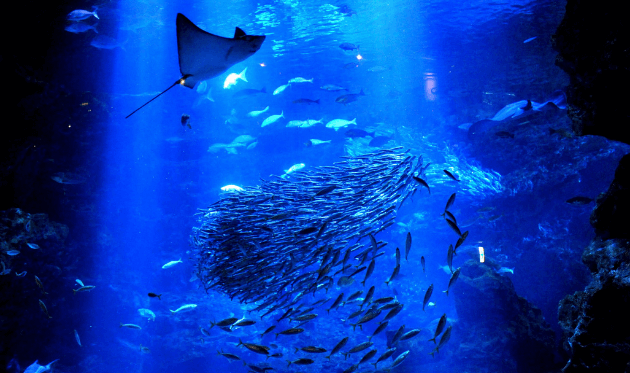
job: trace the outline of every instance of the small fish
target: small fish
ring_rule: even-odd
[[[355,45],[351,43],[343,43],[338,46],[341,48],[341,49],[347,51],[351,51],[356,49],[358,52],[359,48],[359,45]]]
[[[299,348],[295,347],[295,351],[296,353],[300,350],[310,353],[324,353],[328,351],[324,348],[312,346],[307,346],[305,347]]]
[[[352,129],[348,129],[344,134],[345,137],[354,138],[358,138],[365,137],[369,136],[374,138],[375,136],[375,132],[368,132],[364,130],[356,128]]]
[[[425,257],[423,256],[421,256],[421,265],[423,272],[424,274],[425,272]]]
[[[284,118],[283,111],[282,111],[280,115],[272,115],[268,117],[262,122],[261,127],[264,127],[276,122],[277,121],[281,118]]]
[[[245,190],[241,187],[236,185],[227,185],[220,188],[220,189],[225,192],[241,192]]]
[[[326,124],[326,128],[331,128],[337,131],[341,128],[347,127],[348,125],[353,124],[357,125],[356,121],[356,117],[354,119],[350,121],[342,119],[335,119],[330,121]]]
[[[305,82],[313,83],[313,78],[311,79],[306,79],[301,77],[297,77],[289,80],[288,83],[307,83]]]
[[[268,105],[265,109],[258,111],[252,111],[247,114],[248,117],[256,117],[263,113],[267,112],[269,110],[269,106]]]
[[[232,325],[232,327],[241,327],[254,325],[257,322],[253,320],[249,320],[245,319],[237,322]]]
[[[79,21],[84,20],[92,16],[93,16],[98,19],[99,19],[95,9],[92,13],[86,10],[74,10],[67,15],[67,20],[70,21]]]
[[[457,179],[456,176],[449,171],[447,170],[443,170],[446,175],[453,180],[458,182],[461,181]]]
[[[536,39],[538,37],[532,37],[530,38],[529,38],[523,41],[523,43],[528,43]]]
[[[339,278],[337,282],[337,285],[341,287],[347,287],[353,284],[354,282],[354,278],[350,276],[343,276]]]
[[[229,360],[241,360],[239,356],[229,353],[225,353],[221,351],[217,351],[218,354],[223,356],[227,358]]]
[[[16,276],[19,277],[24,277],[27,273],[27,271],[24,271],[20,273],[15,272]]]
[[[144,346],[141,344],[139,345],[141,353],[150,353],[150,349],[148,347]]]
[[[427,188],[427,189],[430,195],[430,188],[426,181],[416,176],[413,176],[413,179],[421,185]]]
[[[370,342],[371,340],[371,338],[383,331],[388,325],[388,322],[383,322],[385,323],[380,323],[378,327],[377,327],[373,333],[369,338]]]
[[[453,193],[449,198],[446,205],[444,210],[445,212],[453,205],[456,198],[456,193]],[[444,214],[441,215],[444,216]]]
[[[75,339],[77,343],[81,348],[82,346],[79,335],[76,329],[75,328],[74,333]]]
[[[10,250],[5,253],[9,256],[16,256],[20,254],[20,251],[16,250]]]
[[[332,84],[328,84],[321,86],[320,89],[330,91],[341,91],[343,90],[348,91],[348,89],[343,87]]]
[[[347,360],[348,355],[352,354],[353,353],[359,352],[371,347],[371,346],[375,343],[367,341],[369,342],[363,342],[349,350],[348,352],[344,353],[344,355],[346,358]]]
[[[83,286],[77,289],[73,289],[73,295],[76,295],[76,293],[81,292],[88,292],[94,289],[96,287],[92,285],[87,285],[89,286]]]
[[[281,176],[283,177],[283,178],[292,173],[302,169],[306,166],[305,165],[304,163],[299,163],[301,164],[296,164],[292,166],[287,170],[284,170],[285,174]]]
[[[251,343],[246,343],[239,339],[239,344],[238,342],[237,347],[241,345],[245,346],[245,347],[251,351],[256,353],[265,355],[269,355],[269,348],[265,346],[260,345]]]
[[[406,237],[405,248],[405,258],[406,262],[408,259],[408,255],[410,251],[412,242],[412,237],[410,233],[411,232],[408,232]]]
[[[574,197],[567,200],[566,203],[576,206],[579,206],[588,204],[592,202],[594,200],[593,199],[586,197],[580,196],[576,196],[578,197]]]
[[[278,333],[274,333],[276,334],[276,338],[280,335],[293,335],[302,333],[305,330],[302,328],[289,328]]]
[[[400,265],[397,265],[394,269],[394,270],[392,274],[386,282],[385,280],[385,282],[388,286],[390,282],[393,281],[395,277],[399,274],[400,269]]]
[[[292,85],[290,84],[287,84],[280,86],[275,90],[274,89],[273,95],[277,95],[281,93],[289,87]]]
[[[235,85],[237,84],[237,80],[239,79],[248,82],[246,77],[246,73],[247,69],[246,67],[240,74],[232,73],[227,76],[224,82],[223,88],[225,89],[229,89]]]
[[[140,316],[148,318],[149,321],[155,321],[156,316],[154,312],[148,309],[142,308],[140,309],[138,309]]]
[[[450,339],[452,327],[452,325],[450,325],[446,330],[442,336],[438,344],[435,348],[433,352],[430,353],[433,357],[435,352],[439,353],[439,349],[445,345]]]
[[[361,283],[364,287],[365,285],[365,283],[369,277],[370,277],[374,270],[375,265],[375,261],[376,260],[372,259],[369,265],[364,279]]]
[[[389,369],[391,369],[401,364],[406,358],[410,352],[411,351],[406,351],[398,356],[394,361]]]
[[[188,312],[193,310],[198,306],[195,304],[185,304],[174,311],[169,309],[172,314],[178,313],[181,312]]]
[[[269,333],[275,329],[277,327],[274,325],[270,326],[272,327],[267,328],[264,332],[260,334],[261,338],[265,335]]]
[[[228,318],[218,322],[217,323],[211,322],[211,328],[215,326],[221,327],[230,326],[239,320],[240,319],[236,318],[232,317],[233,318]]]
[[[404,334],[400,337],[400,341],[407,340],[414,337],[414,336],[418,335],[421,331],[420,329],[414,329]]]
[[[163,294],[150,293],[152,292],[148,293],[148,296],[152,298],[159,298],[157,299],[161,300],[161,295]]]
[[[34,243],[27,243],[27,246],[30,248],[35,250],[40,249],[40,246]]]
[[[444,313],[438,322],[434,336],[431,340],[430,338],[429,341],[433,341],[435,345],[437,336],[442,332],[446,324],[447,318],[446,314]]]
[[[397,347],[392,347],[394,348],[389,349],[379,357],[376,363],[372,363],[375,367],[376,370],[377,366],[378,363],[387,359],[395,352],[396,348]]]
[[[433,292],[433,284],[431,284],[428,288],[425,294],[423,302],[423,311],[425,310],[425,306],[428,304],[430,299]]]
[[[340,96],[335,99],[335,102],[340,103],[346,105],[349,103],[356,101],[360,96],[365,96],[365,94],[362,88],[358,94],[347,94]]]
[[[85,32],[92,30],[96,33],[98,33],[98,32],[95,26],[84,23],[78,22],[74,23],[72,23],[66,26],[64,29],[69,32],[77,34]]]
[[[126,328],[139,330],[143,329],[138,325],[134,324],[126,324],[120,323],[120,328],[124,327]]]
[[[45,314],[48,317],[46,318],[52,319],[52,318],[49,314],[46,306],[42,300],[39,300],[39,305],[41,309]]]
[[[81,287],[85,286],[83,282],[79,279],[75,279],[75,282]]]
[[[326,358],[330,360],[330,357],[334,354],[342,349],[346,344],[349,338],[350,337],[345,337],[339,342],[338,342],[332,350],[330,355],[326,357]]]
[[[400,338],[403,334],[404,332],[405,326],[404,324],[395,332],[394,336],[393,336],[390,344],[393,346],[395,346]]]
[[[192,128],[190,122],[190,115],[186,114],[182,114],[180,121],[182,125],[183,126],[187,127],[186,126],[190,129]]]
[[[327,311],[329,313],[331,309],[335,308],[339,306],[343,300],[344,293],[341,293],[336,299],[331,306]]]
[[[301,358],[294,361],[287,360],[289,367],[291,364],[302,365],[308,365],[314,363],[314,360],[311,359]]]
[[[166,269],[174,266],[179,263],[182,263],[181,258],[179,260],[175,261],[171,261],[167,263],[162,266],[162,269]]]
[[[450,289],[455,283],[458,278],[460,273],[461,267],[457,269],[456,269],[454,273],[452,275],[449,281],[448,287],[446,291],[445,292],[447,296]]]
[[[43,285],[41,281],[38,277],[39,276],[34,275],[35,281],[37,285],[40,289],[43,295],[44,294],[48,294],[48,293],[44,291],[44,289]]]
[[[453,254],[457,256],[456,252],[457,248],[461,246],[463,244],[467,237],[469,233],[469,231],[465,231],[458,239],[455,246],[453,250]]]
[[[453,271],[452,269],[453,253],[453,248],[452,244],[450,244],[447,253],[447,264],[452,275]]]
[[[306,105],[315,104],[320,104],[320,100],[318,98],[317,100],[313,100],[305,98],[299,98],[301,99],[294,100],[293,103],[296,104],[308,104]]]
[[[363,363],[366,362],[376,355],[377,351],[377,349],[374,349],[370,351],[365,355],[361,358],[361,360],[356,364],[359,365]]]
[[[127,41],[121,42],[111,37],[104,35],[98,35],[90,41],[90,45],[98,49],[107,49],[111,50],[118,47],[125,50],[124,45]]]
[[[380,147],[388,143],[393,138],[386,136],[376,136],[370,141],[368,145],[371,147]]]
[[[514,274],[514,268],[501,267],[498,271],[497,269],[497,273],[507,273]]]
[[[446,219],[446,221],[447,223],[456,234],[461,237],[462,235],[461,231],[460,230],[454,222],[448,219]]]

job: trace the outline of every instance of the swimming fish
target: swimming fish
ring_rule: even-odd
[[[353,124],[357,125],[356,121],[356,117],[354,119],[350,121],[342,119],[335,119],[330,121],[326,124],[326,128],[332,128],[336,131],[337,131],[341,128],[347,127],[348,125]]]
[[[74,10],[68,14],[66,18],[67,18],[68,21],[75,21],[75,22],[79,21],[84,20],[92,16],[93,16],[98,19],[99,19],[99,17],[96,12],[97,9],[93,9],[95,10],[91,12],[90,11],[78,9],[79,10]]]
[[[430,299],[433,292],[433,284],[431,284],[428,288],[425,294],[423,302],[423,312],[425,309],[425,307],[428,303]]]
[[[179,260],[175,261],[171,261],[167,263],[162,266],[162,269],[166,269],[174,266],[179,263],[182,263],[181,258]]]
[[[195,304],[186,304],[180,307],[176,310],[175,311],[171,310],[169,311],[173,314],[181,312],[188,312],[193,310],[198,306]]]
[[[325,140],[311,139],[305,144],[308,146],[314,146],[324,144],[331,143],[331,140]]]
[[[182,77],[178,79],[169,87],[127,116],[127,118],[175,86],[182,85],[192,89],[197,83],[220,75],[234,65],[247,59],[259,50],[267,36],[247,35],[243,30],[237,27],[233,38],[226,38],[203,31],[182,14],[178,12],[176,20],[179,62],[180,70]]]
[[[81,348],[82,346],[79,335],[76,329],[75,328],[74,333],[75,339],[77,343]]]
[[[247,114],[248,117],[256,117],[263,113],[267,112],[269,110],[269,106],[268,105],[265,109],[258,111],[252,111]]]
[[[268,117],[262,122],[261,127],[264,127],[273,123],[277,121],[281,118],[284,118],[283,111],[282,111],[280,115],[272,115]]]
[[[220,189],[225,192],[241,192],[245,190],[241,187],[236,185],[227,185],[220,188]]]
[[[240,74],[232,73],[227,76],[224,82],[223,88],[225,89],[229,89],[235,85],[237,84],[237,80],[239,79],[248,82],[246,76],[247,66]]]
[[[161,295],[163,294],[150,293],[152,292],[148,293],[148,296],[152,298],[153,298],[157,297],[160,301],[161,299]]]
[[[277,95],[281,93],[287,88],[291,86],[291,84],[287,84],[280,86],[275,90],[274,89],[273,95]]]

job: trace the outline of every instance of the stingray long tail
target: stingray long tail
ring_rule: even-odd
[[[141,106],[125,117],[125,119],[129,118],[132,115],[153,101],[168,91],[175,86],[179,84],[182,84],[184,81],[188,76],[184,76],[178,80],[166,89],[157,95]]]

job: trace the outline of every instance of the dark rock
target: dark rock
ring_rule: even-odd
[[[518,296],[510,279],[497,273],[497,265],[491,262],[481,263],[470,260],[463,265],[458,281],[451,290],[455,303],[459,320],[452,333],[461,335],[461,342],[454,356],[458,363],[472,371],[483,365],[491,371],[533,372],[546,372],[554,370],[554,333],[542,317],[541,311],[523,298]]]
[[[555,64],[570,75],[570,84],[567,90],[568,114],[573,123],[573,130],[577,133],[583,135],[591,134],[604,136],[610,139],[630,143],[630,132],[620,128],[620,123],[627,123],[629,113],[624,110],[628,98],[620,92],[625,92],[630,82],[630,74],[627,51],[630,46],[626,23],[625,6],[619,2],[595,2],[579,0],[568,0],[565,16],[552,38],[553,46],[559,53]]]
[[[562,346],[571,356],[563,372],[574,372],[586,370],[604,372],[630,371],[630,321],[628,317],[630,309],[630,233],[628,226],[630,207],[630,156],[626,155],[622,159],[615,173],[615,179],[605,194],[598,198],[597,205],[591,216],[591,223],[596,230],[597,236],[584,250],[582,259],[593,275],[592,281],[585,290],[566,297],[561,301],[559,309],[559,319],[564,335]]]
[[[630,238],[630,229],[628,229],[628,222],[630,222],[630,155],[625,155],[621,160],[615,174],[615,178],[606,193],[598,199],[596,208],[593,212],[590,219],[591,225],[595,228],[597,235],[604,239],[615,238]]]

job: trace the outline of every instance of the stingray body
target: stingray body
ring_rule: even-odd
[[[180,71],[183,76],[165,90],[127,116],[127,118],[176,85],[180,84],[192,89],[198,83],[217,76],[225,72],[232,66],[243,61],[258,51],[265,39],[265,35],[247,35],[244,31],[237,27],[233,38],[227,38],[208,33],[195,25],[186,17],[178,12],[176,20],[178,50]]]

